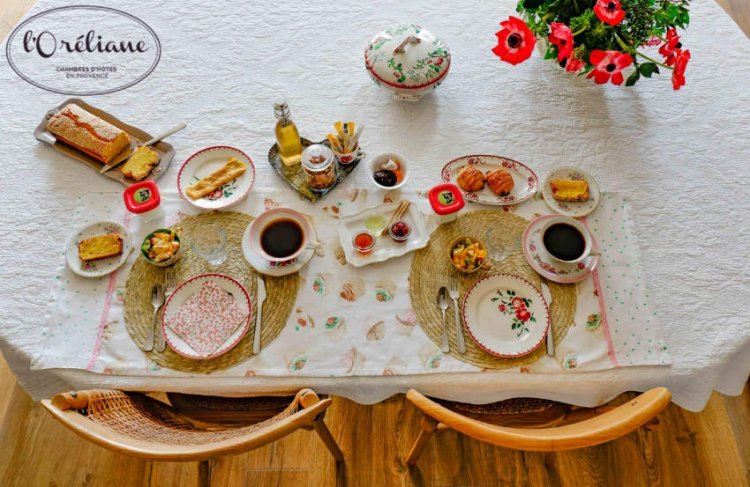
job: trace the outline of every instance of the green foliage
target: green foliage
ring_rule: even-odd
[[[615,50],[629,53],[633,57],[635,70],[626,81],[626,86],[632,86],[642,77],[649,78],[654,74],[659,74],[658,64],[644,55],[640,56],[649,61],[639,65],[635,57],[639,55],[638,49],[653,38],[664,39],[667,29],[674,27],[684,28],[690,23],[689,8],[690,0],[620,0],[621,6],[626,14],[620,25],[612,26],[600,21],[593,9],[597,0],[520,0],[517,5],[518,12],[525,15],[527,24],[536,37],[545,38],[549,35],[549,23],[560,22],[569,26],[573,32],[575,46],[574,55],[586,63],[585,74],[594,68],[589,61],[590,53],[595,50]],[[556,58],[557,49],[551,46],[546,52],[545,59]]]

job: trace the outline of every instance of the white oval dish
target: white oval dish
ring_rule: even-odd
[[[548,174],[544,181],[542,188],[542,194],[546,203],[552,210],[564,215],[576,218],[586,216],[596,209],[600,200],[600,190],[597,182],[595,178],[585,171],[579,168],[571,167],[561,167],[553,170]],[[589,188],[589,200],[585,202],[562,202],[554,199],[552,189],[549,183],[554,179],[563,179],[586,180]]]
[[[545,215],[531,221],[523,234],[522,243],[524,254],[530,266],[543,277],[551,281],[559,283],[575,283],[586,279],[599,263],[600,255],[590,255],[579,263],[567,264],[555,259],[544,250],[541,232],[550,219],[560,218],[556,215]]]
[[[109,221],[103,221],[90,224],[76,232],[67,242],[65,252],[66,262],[71,271],[80,276],[93,278],[107,275],[115,271],[124,264],[133,248],[131,236],[128,230],[122,225],[118,223]],[[85,262],[80,259],[78,253],[78,245],[80,241],[91,237],[108,233],[118,233],[123,241],[123,250],[120,255],[95,261]]]
[[[199,208],[216,210],[226,208],[239,202],[248,194],[252,187],[255,179],[255,169],[250,157],[240,150],[229,146],[212,146],[201,150],[190,156],[180,168],[177,179],[178,191],[187,202]],[[209,175],[218,169],[228,161],[231,156],[246,164],[246,170],[240,177],[226,183],[221,187],[205,197],[193,200],[186,193],[187,188],[192,184]]]
[[[504,157],[491,155],[468,155],[450,161],[442,169],[442,181],[453,183],[460,187],[457,183],[458,174],[462,168],[468,165],[473,165],[485,173],[491,170],[502,169],[510,173],[514,181],[513,191],[508,196],[497,196],[486,185],[481,191],[470,192],[461,189],[465,200],[479,203],[503,206],[521,203],[534,195],[539,187],[538,177],[532,169],[521,163]]]
[[[464,324],[470,335],[481,348],[492,355],[509,358],[523,356],[533,351],[543,342],[549,327],[550,314],[547,304],[540,291],[522,277],[508,274],[494,274],[477,281],[464,298],[462,310]]]
[[[237,280],[222,274],[211,273],[197,276],[192,278],[178,286],[165,303],[162,315],[161,327],[167,344],[179,355],[196,360],[204,360],[219,356],[229,351],[236,346],[249,330],[252,319],[252,305],[250,297],[246,289]],[[201,354],[197,352],[169,327],[165,323],[165,318],[178,309],[183,303],[200,289],[204,281],[209,279],[214,281],[220,288],[233,296],[236,301],[248,314],[248,318],[217,349],[209,354]]]

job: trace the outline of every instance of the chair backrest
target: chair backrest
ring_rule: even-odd
[[[245,452],[276,440],[300,428],[312,428],[315,421],[331,404],[331,398],[320,399],[311,389],[303,389],[290,399],[287,407],[263,421],[236,426],[242,422],[235,420],[227,427],[226,414],[217,421],[212,421],[211,414],[192,415],[142,394],[107,390],[95,390],[58,394],[50,400],[43,400],[42,404],[54,417],[83,438],[108,449],[145,459],[175,461],[200,461],[217,457]],[[225,405],[230,401],[245,401],[240,413],[253,413],[247,403],[263,398],[215,398]]]
[[[572,424],[554,427],[534,429],[504,427],[486,423],[469,418],[449,409],[413,390],[407,392],[407,399],[428,416],[450,428],[475,439],[506,448],[529,451],[559,451],[594,446],[624,436],[649,422],[660,412],[667,407],[671,399],[671,394],[666,388],[653,388],[628,402],[598,416]]]

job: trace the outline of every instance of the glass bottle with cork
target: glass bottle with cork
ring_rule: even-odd
[[[282,162],[285,166],[292,166],[301,163],[302,146],[300,136],[297,128],[291,118],[291,114],[286,100],[274,104],[274,113],[277,120],[275,131],[279,155]]]

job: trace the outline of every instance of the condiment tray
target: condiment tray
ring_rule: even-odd
[[[400,220],[405,222],[411,227],[411,234],[406,242],[400,243],[394,242],[386,230],[385,234],[376,238],[376,243],[372,251],[368,254],[361,254],[355,249],[352,241],[355,235],[366,230],[365,221],[369,217],[375,215],[382,215],[388,222],[398,206],[398,202],[368,208],[357,213],[342,217],[337,226],[340,242],[345,254],[347,262],[356,268],[402,256],[427,245],[430,239],[431,233],[424,217],[415,204],[411,204]]]

